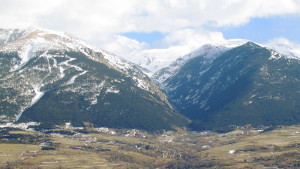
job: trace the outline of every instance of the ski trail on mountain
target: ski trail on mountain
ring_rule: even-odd
[[[37,102],[39,101],[42,96],[43,96],[45,92],[41,91],[41,86],[39,85],[33,85],[33,89],[35,93],[35,95],[31,100],[31,104],[23,109],[24,110],[21,110],[19,114],[16,115],[16,117],[15,121],[18,121],[22,115],[24,111],[32,106]]]
[[[67,85],[73,84],[75,82],[76,78],[78,78],[80,76],[85,75],[83,74],[87,73],[87,71],[85,71],[81,73],[73,76],[67,83]]]
[[[49,73],[51,74],[52,72],[51,64],[50,63],[50,59],[52,56],[53,55],[48,55],[47,52],[44,52],[41,56],[41,57],[45,57],[47,60]]]
[[[60,65],[59,63],[60,78],[66,77],[64,72],[67,68],[75,68],[76,70],[81,72],[71,77],[66,84],[67,85],[73,84],[78,77],[83,75],[89,71],[85,70],[78,66],[70,64],[70,62],[71,62],[77,59],[76,58],[71,58],[70,56],[68,60],[63,62]],[[27,106],[22,109],[21,109],[20,113],[15,116],[15,121],[18,121],[21,117],[24,111],[32,106],[36,103],[42,98],[45,93],[44,91],[41,91],[42,84],[40,85],[33,84],[33,89],[35,94],[31,100],[30,105]],[[48,69],[50,72],[51,73],[52,71],[50,63],[49,56],[47,56],[44,52],[44,54],[40,56],[45,57],[46,57],[48,64]],[[57,64],[57,61],[52,57],[55,61],[53,62]],[[66,68],[63,67],[63,66],[68,67]],[[23,63],[27,64],[24,62],[23,62]]]
[[[73,84],[78,77],[83,75],[89,71],[85,70],[78,66],[70,64],[70,62],[76,60],[76,58],[71,58],[70,56],[69,60],[65,61],[61,63],[59,68],[60,70],[60,76],[62,79],[65,75],[64,71],[67,70],[61,65],[63,65],[70,68],[70,67],[74,68],[78,71],[82,73],[77,74],[70,78],[68,82],[65,84],[68,85]]]
[[[32,56],[32,51],[33,47],[30,45],[29,44],[21,54],[20,52],[20,56],[19,54],[21,61],[19,65],[15,65],[12,70],[12,71],[16,71],[19,70],[26,65],[31,58]]]

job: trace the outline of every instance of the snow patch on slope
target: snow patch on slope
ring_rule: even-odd
[[[112,86],[108,88],[107,87],[106,93],[112,93],[117,94],[121,91],[114,88],[116,87]]]
[[[133,79],[136,83],[136,85],[140,88],[145,90],[149,90],[150,87],[148,83],[143,80],[136,77],[133,77]]]
[[[271,57],[268,59],[271,60],[275,59],[275,60],[279,59],[283,57],[282,55],[274,51],[271,51]]]
[[[22,123],[16,124],[12,123],[0,124],[0,128],[16,128],[24,130],[29,130],[28,128],[31,126],[36,126],[40,125],[40,123],[34,122],[29,122],[27,123]]]

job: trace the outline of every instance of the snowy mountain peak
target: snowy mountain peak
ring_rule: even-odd
[[[34,50],[37,51],[53,49],[71,49],[73,50],[81,46],[85,45],[83,42],[76,38],[70,35],[65,34],[67,33],[62,33],[43,29],[39,28],[36,28],[28,32],[25,30],[21,31],[27,34],[20,37],[14,41],[9,42],[0,47],[0,50],[3,51],[7,50],[9,51],[13,50],[16,51],[20,51],[20,52],[25,50],[30,46],[34,46]]]
[[[17,52],[20,59],[21,60],[19,64],[15,65],[11,71],[17,70],[23,67],[28,61],[34,57],[36,57],[38,52],[48,53],[46,51],[53,50],[78,51],[85,46],[86,46],[84,42],[72,36],[65,33],[57,32],[39,28],[35,27],[36,28],[30,28],[26,30],[16,30],[18,29],[13,30],[1,31],[4,32],[3,38],[6,32],[7,37],[15,37],[15,39],[7,40],[4,44],[0,46],[0,52],[8,53],[13,52]]]
[[[230,40],[225,40],[221,42],[210,44],[208,44],[204,45],[190,53],[185,55],[178,58],[172,63],[166,67],[160,70],[153,75],[153,80],[154,78],[157,83],[161,84],[168,78],[176,74],[182,66],[183,65],[188,61],[196,57],[201,56],[205,58],[207,63],[210,63],[221,54],[231,49],[242,45],[248,42],[249,42],[249,40],[239,39],[232,39]]]
[[[188,54],[185,55],[180,57],[180,60],[185,60],[185,61],[194,57],[206,54],[204,57],[216,57],[216,54],[220,52],[224,52],[225,51],[242,45],[248,42],[249,42],[249,40],[239,39],[232,39],[228,40],[225,40],[217,43],[213,43],[204,45]]]
[[[242,39],[227,39],[229,40],[225,40],[217,43],[212,44],[212,45],[219,46],[223,46],[228,48],[232,48],[240,46],[248,42],[250,42],[250,40]]]
[[[0,47],[0,52],[9,52],[16,51],[21,60],[20,65],[17,65],[14,70],[20,69],[23,66],[33,57],[35,57],[35,53],[40,52],[45,52],[51,50],[57,50],[72,51],[81,52],[93,60],[104,62],[112,67],[122,71],[124,73],[129,74],[131,68],[133,70],[133,66],[120,57],[119,57],[104,50],[93,46],[78,38],[72,35],[67,33],[50,30],[37,27],[32,27],[25,30],[17,29],[6,30],[4,29],[0,30],[0,41],[4,43]],[[97,52],[101,54],[104,60],[89,54],[89,51]]]

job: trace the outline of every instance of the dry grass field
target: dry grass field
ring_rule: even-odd
[[[92,128],[83,130],[73,129],[58,129],[45,132],[25,131],[14,129],[0,129],[0,168],[18,168],[22,169],[47,168],[229,168],[300,168],[300,126],[282,126],[280,127],[267,129],[263,131],[249,128],[245,129],[240,129],[224,134],[208,132],[193,132],[184,130],[172,131],[156,134],[133,130],[117,130],[109,129],[104,132],[104,130],[97,130]]]

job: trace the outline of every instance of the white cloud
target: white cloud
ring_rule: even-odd
[[[185,46],[198,47],[206,43],[213,43],[218,42],[224,40],[223,36],[221,32],[217,32],[209,31],[201,29],[200,30],[194,29],[183,29],[176,31],[172,32],[166,36],[163,40],[163,44],[164,43],[168,46]]]
[[[178,45],[194,45],[212,41],[215,38],[222,38],[221,33],[205,30],[202,25],[211,24],[215,26],[225,26],[240,25],[246,23],[253,17],[267,17],[276,15],[293,14],[300,14],[300,0],[125,0],[75,0],[0,0],[0,27],[22,27],[34,25],[47,28],[71,33],[101,47],[110,47],[106,50],[111,50],[119,54],[128,53],[129,50],[135,50],[147,47],[145,44],[119,36],[123,32],[162,32],[168,36],[161,42],[166,48]]]
[[[283,37],[278,37],[280,38],[276,38],[271,40],[266,43],[271,44],[278,44],[290,46],[297,46],[297,44],[293,42],[292,42],[287,39]]]
[[[35,25],[38,25],[37,18],[42,15],[46,15],[49,13],[53,12],[53,10],[61,5],[62,5],[63,1],[55,0],[44,0],[40,1],[36,0],[31,1],[17,0],[0,0],[0,19],[1,21],[0,26],[4,28],[13,28],[17,27],[24,28]]]
[[[131,54],[138,52],[147,48],[147,44],[142,42],[137,41],[124,36],[119,35],[115,35],[113,40],[112,40],[103,46],[103,48],[108,49],[109,49],[110,52],[113,52],[120,55],[130,57]]]
[[[216,0],[210,0],[207,4],[205,11],[208,14],[204,15],[206,18],[217,26],[240,25],[245,23],[249,21],[249,19],[256,17],[267,17],[276,15],[293,14],[300,14],[300,1],[296,0],[220,0],[222,1]]]

